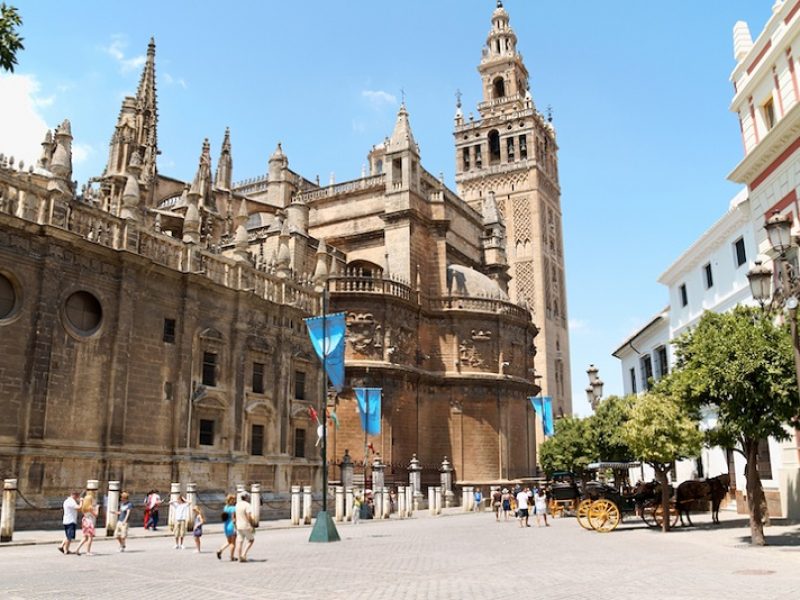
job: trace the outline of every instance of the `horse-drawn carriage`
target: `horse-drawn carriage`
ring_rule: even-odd
[[[650,527],[659,528],[663,527],[664,511],[661,501],[661,485],[655,482],[639,483],[633,489],[626,485],[614,486],[598,481],[581,482],[571,473],[554,473],[550,483],[550,501],[549,508],[552,515],[561,516],[567,511],[574,513],[578,522],[582,527],[600,532],[611,532],[618,526],[625,514],[636,514]],[[671,528],[682,520],[685,513],[690,526],[689,509],[697,500],[710,499],[712,504],[712,518],[717,524],[720,503],[727,492],[729,480],[727,474],[702,481],[688,481],[681,483],[675,495],[671,485],[669,490],[670,502],[667,510]],[[617,472],[639,467],[640,463],[622,463],[599,462],[588,465],[588,471],[598,471],[613,470]]]
[[[660,487],[653,483],[640,484],[632,489],[626,486],[616,487],[600,481],[580,481],[571,473],[554,473],[550,486],[550,513],[558,517],[568,511],[573,513],[581,527],[601,532],[609,532],[614,530],[622,520],[624,514],[636,514],[651,527],[660,527],[663,521],[663,510],[658,500],[660,496]],[[638,467],[640,463],[617,463],[600,462],[590,464],[588,469],[594,471],[615,470],[619,471]],[[678,514],[676,510],[670,508],[670,518],[677,522]]]

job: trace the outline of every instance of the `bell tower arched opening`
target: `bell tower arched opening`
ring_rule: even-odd
[[[501,76],[497,76],[493,81],[493,98],[497,99],[505,97],[506,94],[505,89],[505,79]]]

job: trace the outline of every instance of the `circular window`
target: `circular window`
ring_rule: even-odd
[[[101,323],[102,317],[102,308],[98,299],[90,293],[85,291],[78,291],[69,296],[65,305],[65,316],[70,326],[80,335],[87,336],[92,334],[97,331]]]
[[[16,305],[17,297],[14,287],[10,279],[1,273],[0,274],[0,319],[3,319],[11,315],[14,310]]]

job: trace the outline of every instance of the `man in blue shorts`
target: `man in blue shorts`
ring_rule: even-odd
[[[69,549],[71,542],[76,538],[76,529],[77,525],[80,493],[74,490],[69,497],[67,497],[63,504],[63,518],[62,522],[64,527],[65,534],[65,538],[58,549],[63,555],[72,554]]]

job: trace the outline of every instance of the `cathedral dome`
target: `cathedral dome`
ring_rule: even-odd
[[[452,264],[447,266],[447,282],[449,292],[454,295],[472,297],[488,297],[505,301],[509,301],[507,294],[499,287],[497,283],[485,275],[471,268],[462,265]]]

